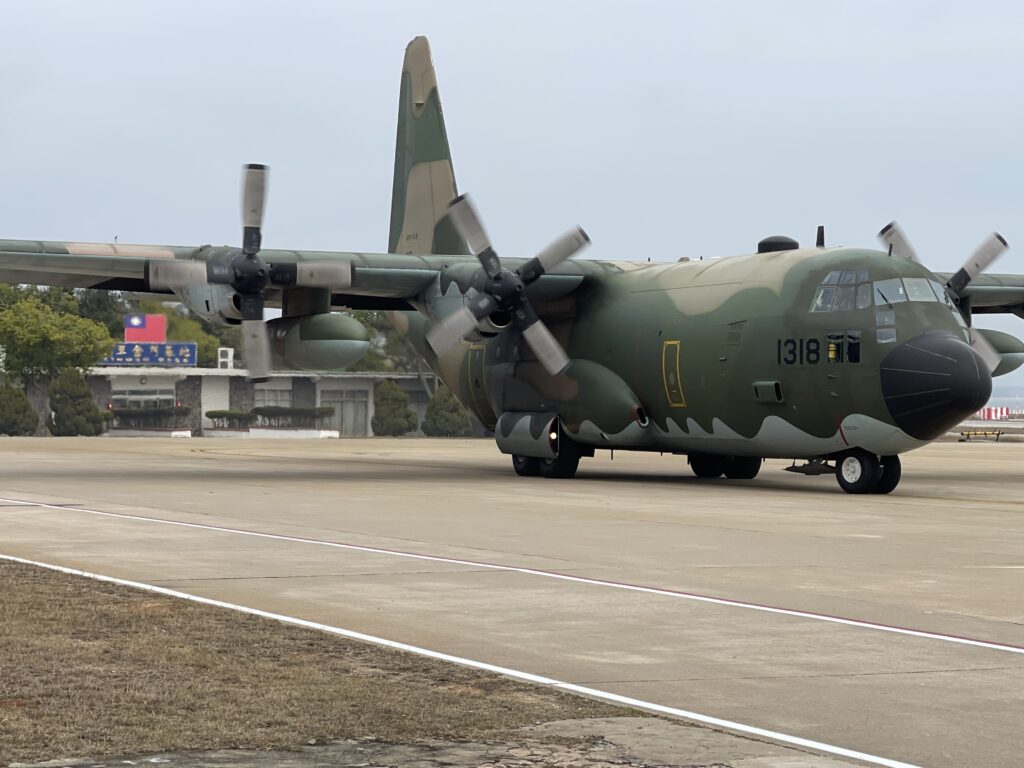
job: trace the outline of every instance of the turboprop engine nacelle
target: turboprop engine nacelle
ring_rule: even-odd
[[[1001,358],[999,364],[992,372],[992,376],[996,377],[1012,372],[1024,364],[1024,342],[1007,333],[988,329],[978,329]]]
[[[176,291],[183,304],[192,312],[211,322],[221,325],[236,324],[241,321],[241,315],[234,303],[235,291],[229,286],[225,285],[204,283],[195,285],[184,286]]]
[[[369,347],[369,335],[365,328],[350,315],[325,313],[299,317],[279,318],[268,321],[267,328],[271,346],[273,368],[283,370],[329,371],[347,368],[362,358]]]

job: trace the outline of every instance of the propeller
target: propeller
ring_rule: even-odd
[[[578,227],[561,236],[514,272],[503,267],[469,198],[462,194],[450,203],[448,214],[453,225],[479,260],[486,276],[484,288],[473,295],[465,306],[441,320],[427,333],[427,340],[438,356],[452,348],[475,329],[479,322],[499,311],[511,313],[513,325],[521,334],[547,372],[553,376],[563,372],[571,362],[559,343],[533,309],[525,294],[525,288],[544,274],[575,255],[589,244],[590,240],[585,231]]]
[[[919,258],[897,223],[894,221],[886,225],[878,234],[879,239],[887,248],[889,255],[907,258],[917,263],[921,263]]]
[[[148,280],[151,286],[172,289],[180,289],[205,284],[222,284],[231,286],[237,297],[237,306],[242,318],[241,325],[243,348],[250,381],[268,381],[271,362],[270,345],[264,318],[265,292],[268,285],[287,288],[312,287],[333,289],[350,287],[352,283],[352,265],[349,261],[317,260],[296,262],[268,263],[260,257],[268,168],[260,164],[246,164],[243,170],[242,208],[243,230],[242,249],[234,253],[227,263],[210,261],[151,259],[146,264]]]
[[[945,286],[959,307],[964,295],[964,291],[971,281],[995,262],[1008,249],[1008,242],[998,233],[993,233],[980,244],[962,266],[950,279]],[[899,226],[894,220],[887,225],[879,232],[878,237],[887,248],[890,255],[908,258],[918,263],[922,263]],[[987,364],[990,371],[994,371],[1001,361],[1001,356],[985,338],[982,334],[971,328],[969,333],[971,345]]]

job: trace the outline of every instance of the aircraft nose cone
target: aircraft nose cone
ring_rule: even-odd
[[[882,361],[880,371],[882,392],[888,409],[896,425],[910,436],[924,440],[933,440],[985,405],[991,395],[992,381],[988,368],[982,359],[967,343],[949,333],[931,332],[916,337],[892,350]]]

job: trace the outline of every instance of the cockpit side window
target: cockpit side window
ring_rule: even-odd
[[[825,276],[816,291],[810,308],[810,312],[837,312],[868,308],[872,302],[872,287],[868,270],[848,270],[846,271],[832,271]]]
[[[943,303],[952,308],[954,305],[950,296],[945,287],[937,281],[929,280],[929,282],[938,300]]]
[[[836,289],[834,286],[823,285],[818,288],[812,303],[811,312],[827,312],[831,311]]]

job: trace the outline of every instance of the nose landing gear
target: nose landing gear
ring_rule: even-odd
[[[853,449],[838,456],[836,462],[836,477],[839,485],[845,492],[853,494],[863,494],[867,493],[886,494],[892,492],[899,483],[901,475],[901,462],[897,455],[879,457],[861,449]]]

